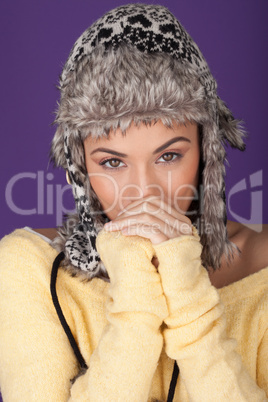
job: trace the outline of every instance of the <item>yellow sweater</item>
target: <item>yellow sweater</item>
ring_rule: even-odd
[[[153,247],[149,241],[138,237],[127,237],[114,233],[100,232],[97,241],[97,247],[111,279],[111,283],[96,278],[86,283],[77,277],[73,277],[64,269],[59,270],[57,282],[57,294],[66,319],[88,365],[89,369],[72,384],[70,380],[78,374],[79,370],[75,356],[55,311],[50,294],[50,279],[52,263],[57,253],[48,243],[36,235],[20,228],[0,241],[0,386],[4,402],[17,401],[21,402],[102,401],[166,401],[175,358],[180,370],[174,401],[265,401],[268,390],[267,362],[268,358],[268,268],[217,291],[210,283],[206,270],[200,264],[201,247],[197,233],[192,236],[182,236]],[[151,262],[153,254],[159,258],[158,273]]]

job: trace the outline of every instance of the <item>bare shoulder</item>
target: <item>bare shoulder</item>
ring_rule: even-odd
[[[246,235],[248,246],[253,246],[255,251],[260,251],[265,255],[266,255],[268,261],[268,224],[264,224],[260,225],[248,225],[247,229],[245,230],[247,231]],[[267,260],[267,264],[268,266],[268,262]]]
[[[40,229],[34,229],[34,231],[50,239],[51,240],[52,240],[56,237],[58,233],[56,228],[42,228]]]
[[[236,254],[230,266],[223,257],[221,267],[221,268],[215,271],[209,270],[209,273],[212,284],[218,288],[229,285],[257,272],[258,272],[264,268],[268,267],[268,224],[258,225],[244,225],[240,223],[234,222],[228,220],[227,225],[228,239],[238,247],[241,252],[240,254]]]
[[[244,225],[240,223],[232,222],[230,226],[232,227],[230,239],[232,241],[239,247],[242,252],[242,260],[247,266],[250,273],[257,272],[263,268],[268,267],[268,224],[259,224]]]

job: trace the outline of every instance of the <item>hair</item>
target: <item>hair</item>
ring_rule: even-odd
[[[90,55],[85,55],[76,63],[74,71],[69,71],[61,86],[61,97],[56,115],[55,122],[58,126],[51,146],[51,157],[55,164],[67,169],[66,158],[64,152],[64,127],[68,126],[70,133],[69,143],[72,150],[72,159],[77,168],[79,177],[77,178],[84,186],[88,186],[88,177],[86,169],[83,142],[89,135],[95,138],[106,136],[120,128],[123,134],[133,122],[137,127],[141,124],[150,125],[160,120],[167,127],[172,128],[174,123],[184,124],[188,121],[198,124],[200,133],[201,153],[199,175],[203,183],[203,171],[208,178],[211,166],[206,163],[210,146],[218,149],[216,165],[219,173],[223,177],[225,173],[224,163],[225,151],[223,144],[226,139],[223,134],[225,125],[232,132],[228,141],[241,142],[241,148],[244,144],[236,132],[237,128],[237,123],[230,114],[230,120],[221,117],[215,133],[215,122],[213,118],[215,114],[215,101],[208,97],[197,73],[187,61],[180,62],[166,53],[145,53],[126,43],[121,43],[116,49],[111,47],[106,49],[101,45],[96,46]],[[230,260],[233,255],[233,244],[226,239],[226,243],[220,250],[209,241],[206,233],[201,233],[201,242],[203,246],[202,261],[205,267],[211,266],[215,269],[220,266],[220,257],[224,252]],[[210,215],[209,208],[217,208],[217,211],[213,210],[214,215],[219,217],[215,223],[218,234],[227,222],[222,220],[224,204],[222,190],[222,184],[217,179],[213,181],[219,201],[209,200],[210,195],[206,194],[205,214]],[[52,243],[57,250],[62,250],[79,218],[73,215],[68,217],[63,227],[59,229],[59,237]],[[101,206],[95,194],[91,191],[90,201],[92,210],[101,212]],[[197,214],[190,217],[194,225],[200,217],[200,205],[194,202],[189,209],[197,207]],[[230,112],[218,97],[216,108]],[[101,222],[103,216],[96,214],[97,222]],[[205,182],[204,187],[209,186],[211,182]]]

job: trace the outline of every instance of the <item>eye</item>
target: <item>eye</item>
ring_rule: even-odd
[[[118,168],[124,166],[123,162],[118,159],[112,158],[114,159],[107,159],[101,162],[100,163],[101,166],[106,166],[104,167],[109,168],[113,169]],[[123,165],[120,165],[121,164]]]
[[[165,153],[159,158],[157,162],[168,162],[172,162],[182,157],[182,155],[178,153],[174,152],[169,152]],[[162,158],[162,161],[161,160]]]

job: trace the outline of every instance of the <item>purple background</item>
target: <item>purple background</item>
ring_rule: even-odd
[[[91,0],[31,0],[23,1],[7,0],[0,3],[1,33],[1,144],[0,153],[1,172],[0,183],[1,187],[0,196],[1,216],[0,237],[18,227],[28,226],[35,227],[52,227],[61,221],[61,191],[66,188],[63,198],[64,207],[71,209],[73,205],[71,192],[66,185],[64,171],[54,169],[48,162],[49,147],[54,131],[52,124],[57,100],[59,96],[56,86],[60,72],[74,42],[81,33],[95,20],[110,9],[130,2],[121,0],[107,0],[98,2]],[[219,85],[219,94],[227,103],[236,117],[244,120],[249,135],[246,152],[242,153],[236,150],[228,150],[228,157],[231,167],[227,168],[226,193],[242,180],[249,186],[249,176],[261,170],[263,175],[261,184],[254,189],[262,192],[263,205],[266,205],[267,197],[267,154],[266,118],[267,114],[267,80],[268,62],[266,53],[268,32],[267,14],[268,8],[268,0],[238,0],[226,1],[204,0],[162,0],[160,3],[167,6],[177,17],[199,45]],[[251,194],[249,189],[233,194],[228,217],[232,220],[238,220],[234,213],[246,219],[252,218]],[[268,223],[268,210],[262,210],[259,202],[253,204],[253,212],[257,212],[255,219]],[[29,211],[28,215],[16,212],[15,207]],[[153,1],[143,1],[147,3],[159,3]]]

